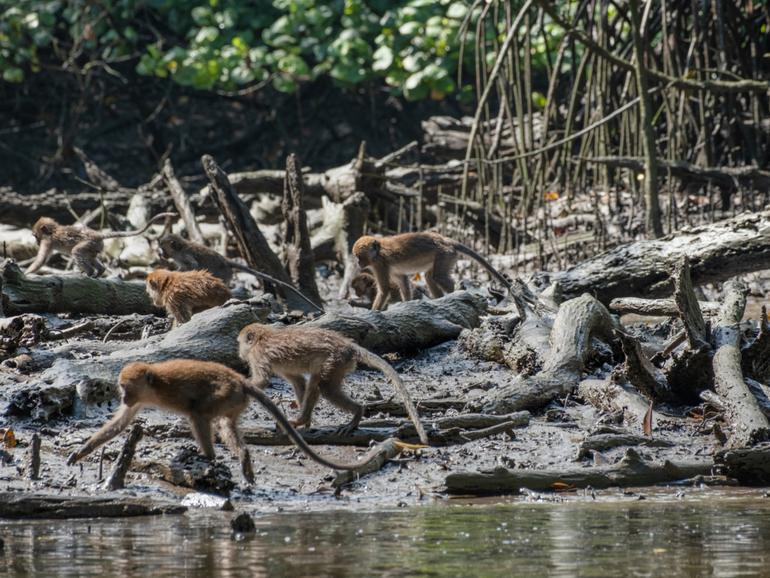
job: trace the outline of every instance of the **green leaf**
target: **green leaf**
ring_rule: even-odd
[[[21,68],[15,67],[10,67],[3,70],[3,79],[8,82],[15,83],[20,83],[24,81],[25,76],[24,72]]]

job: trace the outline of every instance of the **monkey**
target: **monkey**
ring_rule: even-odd
[[[74,225],[61,225],[51,218],[42,217],[32,226],[32,231],[39,245],[38,252],[35,259],[24,273],[28,274],[36,272],[47,262],[54,250],[71,254],[78,268],[86,275],[90,277],[100,277],[105,270],[104,265],[97,259],[104,246],[103,240],[111,238],[122,238],[143,234],[155,221],[175,215],[174,213],[161,213],[154,217],[140,230],[120,232],[100,232],[86,227]]]
[[[423,271],[431,298],[437,298],[454,291],[454,284],[450,273],[460,254],[469,256],[481,265],[510,291],[511,283],[485,259],[473,250],[463,244],[434,232],[414,232],[385,237],[362,236],[354,243],[353,252],[361,269],[369,269],[374,276],[377,286],[377,293],[371,309],[376,310],[384,310],[388,300],[388,289],[391,279],[398,285],[403,301],[412,299],[412,288],[407,275]]]
[[[158,269],[149,273],[146,279],[146,290],[153,303],[157,307],[166,309],[168,315],[173,318],[173,328],[190,320],[192,314],[224,304],[231,296],[229,289],[222,281],[205,270],[181,272]]]
[[[241,270],[266,281],[286,288],[301,298],[319,312],[324,313],[323,308],[319,306],[293,286],[270,276],[226,258],[210,248],[195,242],[189,241],[176,234],[166,233],[158,240],[160,256],[165,259],[174,261],[181,271],[185,271],[205,269],[225,283],[229,283],[233,275],[233,269]]]
[[[216,419],[220,437],[239,459],[244,477],[250,483],[255,482],[250,455],[238,428],[238,420],[252,398],[256,399],[271,415],[292,441],[312,459],[322,465],[338,470],[351,470],[362,466],[376,457],[376,452],[358,464],[343,464],[322,457],[311,448],[280,410],[263,391],[252,386],[243,375],[219,363],[187,359],[175,359],[156,363],[132,362],[122,368],[118,380],[123,402],[111,419],[82,446],[68,457],[67,464],[72,465],[115,437],[127,428],[139,411],[145,407],[158,407],[187,417],[198,445],[207,458],[214,458],[215,454],[212,441],[212,424]]]
[[[363,416],[364,407],[348,396],[342,389],[343,378],[355,369],[358,361],[380,370],[391,381],[402,398],[407,411],[423,444],[430,445],[427,436],[407,389],[395,369],[383,359],[336,332],[326,329],[303,326],[294,326],[277,328],[255,323],[243,328],[238,336],[239,356],[251,367],[251,384],[263,391],[267,386],[271,375],[276,374],[285,379],[293,386],[300,409],[300,416],[291,422],[293,426],[310,426],[312,412],[321,395],[338,408],[353,414],[351,421],[338,429],[342,433],[348,433],[357,428]]]
[[[351,287],[358,298],[363,298],[373,303],[377,293],[377,285],[374,276],[367,271],[362,271],[354,277],[351,283]],[[395,302],[401,301],[401,295],[398,286],[390,280],[388,297],[390,301]],[[421,295],[425,294],[424,288],[419,287],[415,287],[415,292]]]

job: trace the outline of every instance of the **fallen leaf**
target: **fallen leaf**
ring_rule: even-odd
[[[551,484],[551,488],[555,491],[559,492],[568,491],[572,491],[576,490],[575,486],[567,483],[561,482],[555,482]]]
[[[555,191],[546,191],[544,194],[544,200],[549,201],[554,201],[559,199],[559,193]]]
[[[644,417],[642,425],[644,435],[652,438],[652,429],[653,425],[652,421],[653,413],[653,402],[651,401],[648,409]]]
[[[17,441],[14,433],[12,429],[9,428],[4,431],[3,437],[3,442],[6,448],[12,448],[17,445]]]

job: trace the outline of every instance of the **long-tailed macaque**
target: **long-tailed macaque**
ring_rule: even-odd
[[[58,251],[71,254],[78,268],[86,275],[90,277],[99,277],[106,269],[97,257],[104,247],[103,240],[111,238],[123,238],[142,234],[156,221],[176,215],[173,213],[161,213],[150,219],[146,225],[140,230],[120,232],[106,232],[96,231],[87,227],[72,225],[61,225],[51,218],[42,217],[32,226],[32,231],[39,245],[38,252],[34,261],[26,270],[26,274],[34,273],[42,267],[49,259],[53,251]]]
[[[160,256],[165,259],[173,260],[181,271],[188,271],[205,269],[225,283],[229,283],[233,275],[233,269],[241,270],[270,283],[281,286],[291,291],[319,311],[323,313],[323,309],[290,284],[283,282],[268,275],[228,259],[206,246],[187,240],[176,234],[166,233],[158,240]]]
[[[119,374],[119,384],[122,394],[122,404],[112,418],[79,449],[68,457],[67,465],[72,465],[115,437],[128,426],[139,411],[145,407],[158,407],[187,417],[198,445],[206,457],[214,458],[215,454],[212,439],[212,423],[216,420],[221,438],[240,461],[244,476],[251,484],[254,479],[250,455],[238,429],[237,421],[248,405],[250,397],[254,398],[266,409],[294,443],[311,458],[320,464],[338,470],[356,469],[376,457],[374,453],[365,461],[355,464],[343,464],[322,457],[313,451],[281,411],[265,393],[249,384],[244,376],[222,364],[188,359],[176,359],[153,364],[134,362],[125,366]]]
[[[231,296],[229,289],[223,282],[207,271],[195,271],[181,272],[158,269],[149,273],[146,279],[146,290],[153,303],[157,307],[164,308],[169,316],[173,317],[173,327],[188,322],[194,313],[224,304]]]
[[[271,375],[277,374],[292,384],[300,409],[300,416],[291,425],[309,427],[313,410],[321,395],[337,407],[353,414],[352,421],[340,428],[340,432],[349,432],[357,428],[363,416],[364,407],[348,396],[342,389],[342,383],[345,376],[355,370],[358,361],[382,371],[395,387],[402,399],[408,414],[413,422],[422,443],[428,445],[429,441],[407,389],[397,372],[383,359],[356,344],[351,340],[331,330],[303,326],[273,327],[255,323],[242,328],[238,338],[240,357],[250,365],[252,383],[259,389],[266,389]]]
[[[361,269],[369,269],[374,275],[378,291],[371,309],[382,310],[387,306],[390,281],[394,281],[399,287],[404,302],[412,299],[412,289],[408,276],[423,271],[431,297],[437,298],[454,291],[454,282],[451,276],[451,272],[460,254],[467,255],[479,263],[493,276],[510,290],[511,286],[510,282],[479,254],[463,244],[433,232],[416,232],[384,237],[363,236],[356,241],[353,247],[353,252]]]

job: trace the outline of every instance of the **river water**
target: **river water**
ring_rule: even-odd
[[[715,576],[770,576],[770,500],[760,492],[726,493],[712,491],[690,495],[649,495],[643,500],[626,497],[592,499],[584,496],[544,503],[514,502],[447,503],[379,512],[336,511],[255,515],[257,533],[244,538],[233,537],[228,523],[232,514],[196,512],[179,516],[67,521],[0,521],[0,535],[5,542],[0,557],[0,574],[11,576],[172,576],[258,576],[305,577],[427,576],[436,577],[483,576]]]

